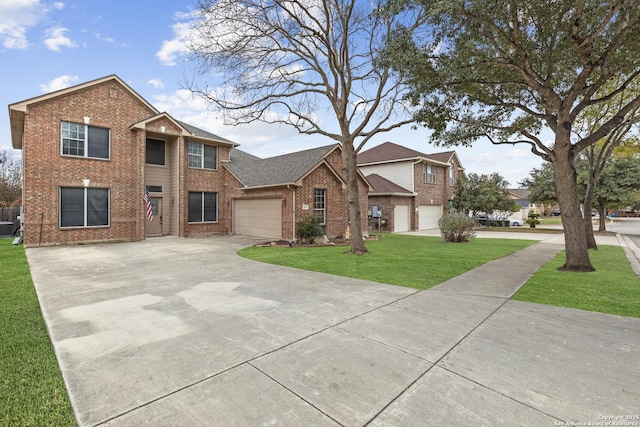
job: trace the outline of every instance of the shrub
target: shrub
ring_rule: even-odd
[[[462,213],[453,213],[447,214],[438,220],[438,224],[440,228],[442,236],[444,242],[466,242],[471,238],[475,236],[472,229],[475,225],[475,220],[472,218]]]
[[[323,231],[320,226],[320,222],[318,218],[311,216],[299,221],[296,225],[296,230],[297,236],[299,240],[305,241],[310,244],[313,244],[315,237],[323,235]]]

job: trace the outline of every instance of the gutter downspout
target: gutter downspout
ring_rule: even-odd
[[[292,201],[293,205],[292,212],[292,237],[291,241],[292,243],[295,239],[296,216],[296,202],[295,187],[293,188],[290,187],[290,184],[287,184],[287,188],[292,190]]]

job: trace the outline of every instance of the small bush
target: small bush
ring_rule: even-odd
[[[442,236],[444,242],[468,242],[470,238],[475,236],[472,229],[475,225],[475,220],[462,213],[451,213],[445,215],[437,221],[440,228]]]
[[[296,223],[296,229],[298,240],[305,241],[310,244],[313,244],[315,237],[323,235],[323,231],[320,226],[320,222],[317,217],[310,216]]]

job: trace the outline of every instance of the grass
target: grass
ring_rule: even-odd
[[[263,262],[384,283],[409,287],[417,289],[427,289],[487,262],[505,256],[536,242],[525,240],[491,239],[475,239],[463,244],[443,243],[439,237],[429,237],[387,234],[381,239],[367,242],[368,254],[358,257],[345,253],[346,247],[342,246],[328,247],[251,247],[241,250],[238,254],[244,257]]]
[[[640,280],[633,272],[622,247],[600,245],[598,250],[589,252],[592,265],[596,268],[596,272],[586,273],[571,273],[556,271],[565,261],[565,255],[564,250],[537,272],[512,298],[518,300],[625,316],[640,318]]]
[[[77,426],[52,346],[41,312],[30,273],[23,246],[12,246],[12,239],[0,239],[0,403],[0,425],[13,426]]]

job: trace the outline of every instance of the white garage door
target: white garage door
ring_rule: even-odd
[[[409,205],[396,205],[394,209],[394,232],[402,232],[409,231],[409,226],[410,222],[409,217]]]
[[[442,215],[442,205],[419,205],[419,230],[438,228],[438,221]]]
[[[247,200],[234,200],[234,233],[239,234],[282,239],[282,199],[249,199]]]

